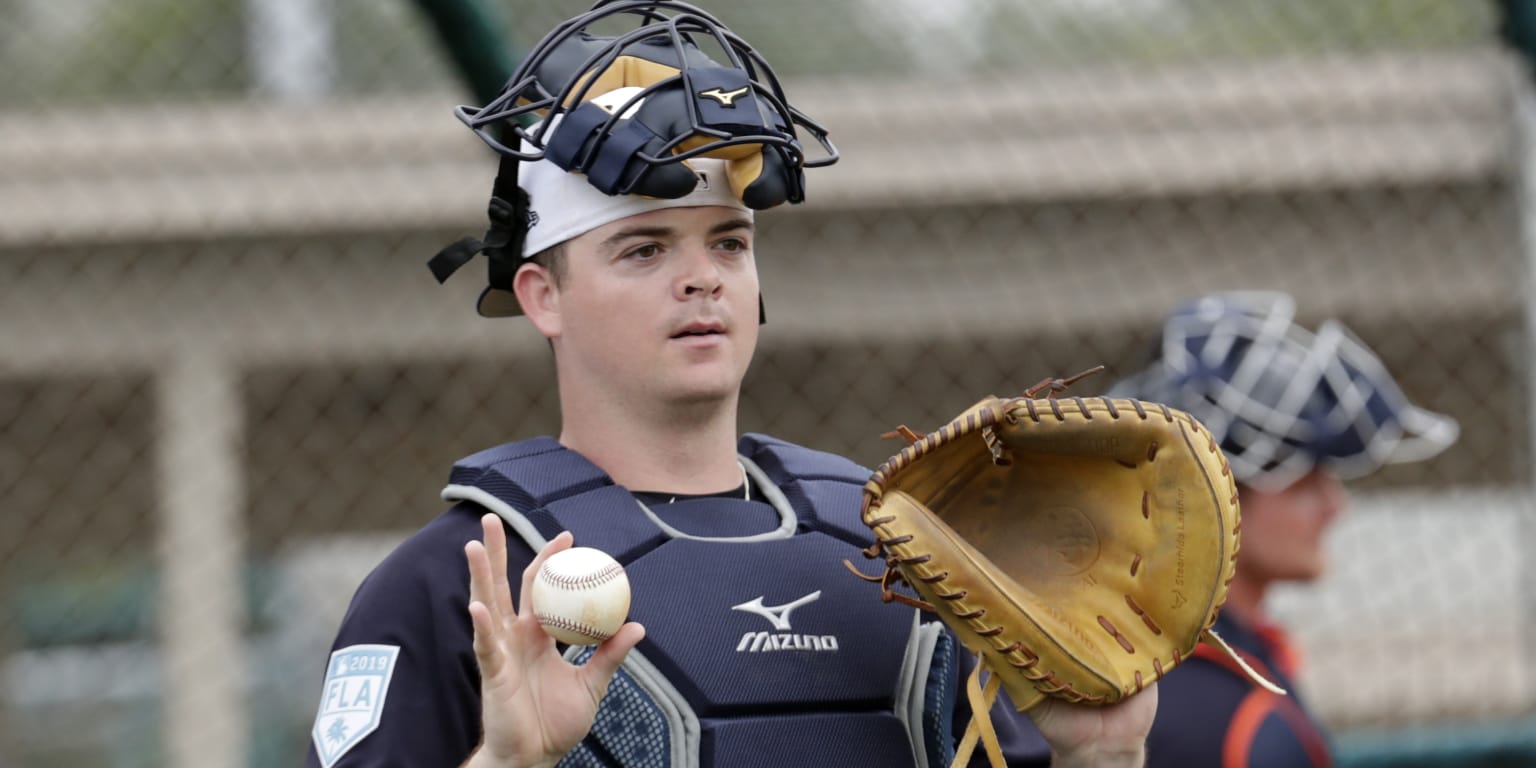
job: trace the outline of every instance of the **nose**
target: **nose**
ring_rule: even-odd
[[[714,299],[721,295],[723,288],[723,279],[720,269],[707,248],[701,245],[683,247],[678,255],[679,272],[674,284],[674,293],[676,298],[683,301],[703,297]]]

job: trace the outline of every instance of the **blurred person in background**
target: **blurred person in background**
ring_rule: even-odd
[[[868,471],[845,459],[761,435],[737,433],[738,401],[764,317],[755,258],[755,211],[802,199],[804,157],[796,128],[811,132],[835,158],[822,130],[790,107],[761,57],[702,12],[678,3],[620,3],[598,5],[536,44],[497,101],[458,114],[502,154],[487,237],[451,245],[431,261],[440,281],[480,252],[489,257],[489,284],[476,305],[485,317],[522,316],[552,347],[560,403],[561,433],[490,448],[455,463],[443,498],[453,505],[388,556],[360,585],[333,644],[307,762],[313,766],[746,766],[947,766],[968,716],[962,684],[969,660],[943,625],[880,596],[842,566],[871,540],[858,512]],[[1110,708],[1077,707],[1053,700],[1021,716],[1001,696],[991,713],[1010,765],[1138,766],[1157,700],[1151,688]],[[603,549],[623,564],[633,588],[629,623],[596,647],[557,645],[529,611],[530,580],[547,557],[571,545]],[[622,12],[641,17],[642,26],[617,38],[590,34],[587,27]],[[690,137],[698,140],[686,166],[663,143]],[[692,40],[719,43],[711,60]]]
[[[1387,463],[1426,460],[1448,447],[1459,436],[1456,421],[1411,405],[1375,353],[1337,321],[1324,321],[1314,333],[1295,324],[1293,297],[1277,292],[1229,292],[1203,296],[1181,306],[1166,318],[1154,357],[1146,369],[1112,387],[1109,394],[1166,403],[1198,417],[1220,441],[1240,487],[1241,537],[1235,578],[1214,629],[1258,671],[1290,692],[1286,697],[1252,686],[1232,661],[1204,646],[1160,682],[1160,704],[1148,744],[1148,765],[1163,768],[1246,768],[1331,766],[1329,738],[1296,690],[1300,655],[1265,611],[1264,598],[1274,583],[1314,581],[1326,571],[1325,533],[1348,505],[1342,480],[1367,475]]]

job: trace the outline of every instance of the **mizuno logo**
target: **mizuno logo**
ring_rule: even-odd
[[[746,94],[750,91],[750,86],[741,86],[743,87],[727,92],[722,90],[718,87],[698,93],[701,96],[713,99],[720,103],[723,107],[733,108],[736,99]]]
[[[752,600],[732,607],[732,610],[738,610],[758,615],[770,621],[775,630],[784,631],[791,630],[789,615],[793,609],[817,600],[822,592],[818,590],[794,601],[778,606],[765,606],[761,596]]]
[[[818,590],[793,601],[777,606],[765,606],[761,596],[752,600],[732,607],[732,609],[754,614],[768,620],[779,635],[765,631],[749,631],[743,634],[738,643],[737,652],[757,653],[779,651],[798,651],[835,652],[839,650],[838,638],[833,635],[815,635],[787,634],[791,629],[790,613],[796,608],[819,599],[822,592]]]
[[[780,651],[796,651],[835,652],[839,650],[837,637],[832,635],[819,636],[794,634],[785,634],[775,635],[763,630],[762,632],[746,632],[740,640],[736,652],[758,653]]]

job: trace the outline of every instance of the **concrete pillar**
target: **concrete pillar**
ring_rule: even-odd
[[[160,368],[156,381],[158,418],[157,469],[161,511],[159,537],[161,587],[159,619],[162,636],[164,697],[162,725],[167,765],[176,768],[235,768],[247,762],[249,731],[246,681],[251,658],[244,646],[242,627],[246,609],[242,578],[244,558],[241,513],[244,497],[240,447],[243,435],[238,370],[209,347],[179,350]]]

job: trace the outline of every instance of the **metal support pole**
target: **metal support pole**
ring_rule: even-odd
[[[260,90],[282,101],[293,103],[313,103],[330,94],[336,74],[334,28],[334,3],[321,0],[247,0],[247,43],[256,86]]]
[[[1527,456],[1536,457],[1536,408],[1530,405],[1536,392],[1536,93],[1531,80],[1523,71],[1513,87],[1514,97],[1515,149],[1517,164],[1513,172],[1520,233],[1519,241],[1523,258],[1523,307],[1525,318],[1525,343],[1522,347],[1527,407]],[[1521,581],[1525,604],[1518,607],[1522,619],[1523,655],[1519,667],[1527,693],[1536,693],[1536,566],[1527,558],[1522,565]],[[1516,476],[1525,478],[1525,501],[1522,506],[1519,525],[1526,550],[1536,546],[1536,466],[1516,467]]]

